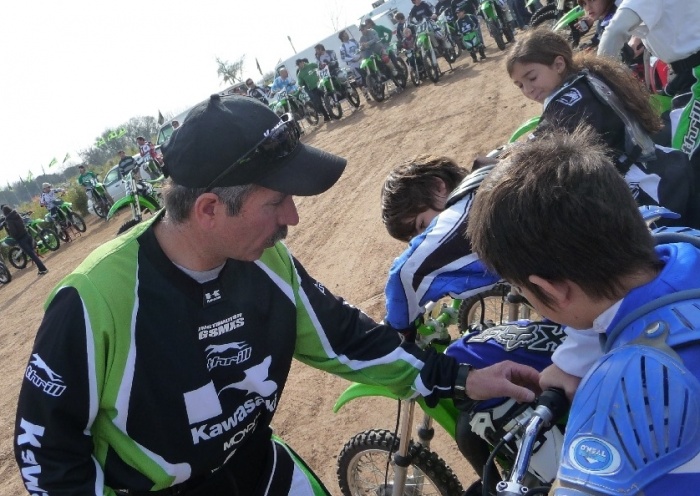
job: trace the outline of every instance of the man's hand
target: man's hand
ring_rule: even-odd
[[[536,394],[540,393],[539,383],[540,375],[534,368],[510,361],[503,361],[482,369],[474,369],[468,375],[466,383],[466,391],[469,398],[476,400],[483,400],[505,396],[510,397],[519,402],[531,402],[535,400]]]
[[[563,389],[570,403],[573,401],[573,397],[582,378],[571,375],[565,372],[557,366],[553,364],[541,371],[539,382],[540,387],[544,390],[551,387]]]

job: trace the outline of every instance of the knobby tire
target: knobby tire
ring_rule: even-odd
[[[389,475],[386,479],[387,459],[390,452],[395,452],[399,444],[399,440],[389,430],[373,429],[357,434],[346,443],[338,458],[337,478],[342,494],[348,496],[371,494],[391,494],[393,475],[393,463],[389,463]],[[405,494],[411,494],[410,483],[422,483],[423,487],[422,495],[461,496],[463,491],[461,483],[445,462],[435,453],[421,445],[411,442],[409,452],[412,460],[408,472]],[[385,487],[385,480],[388,480],[389,487]],[[432,485],[433,492],[426,491]]]

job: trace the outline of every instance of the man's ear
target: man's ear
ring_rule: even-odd
[[[571,284],[567,281],[554,281],[546,279],[536,275],[531,275],[527,278],[531,283],[537,286],[551,298],[552,302],[548,306],[553,307],[553,309],[566,307],[570,303],[572,295],[572,289]]]
[[[215,224],[217,215],[220,215],[222,211],[221,208],[226,206],[220,201],[218,196],[212,193],[204,193],[196,199],[192,212],[192,219],[204,228],[211,228]]]

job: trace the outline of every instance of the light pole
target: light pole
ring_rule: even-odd
[[[288,35],[287,37],[293,50],[296,55],[297,53],[297,52],[293,44],[290,36]]]

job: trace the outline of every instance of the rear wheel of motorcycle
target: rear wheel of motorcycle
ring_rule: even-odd
[[[0,263],[0,284],[8,284],[13,279],[9,270],[4,264]]]
[[[359,93],[355,87],[353,86],[354,87],[350,87],[347,91],[347,99],[350,104],[351,105],[356,108],[358,108],[359,107],[361,102]]]
[[[97,199],[93,204],[93,209],[96,215],[101,218],[106,218],[109,208],[106,200],[102,199]]]
[[[37,236],[36,241],[41,241],[45,247],[52,251],[56,251],[60,246],[60,242],[58,237],[55,232],[49,229],[42,229]]]
[[[368,90],[373,99],[378,102],[383,101],[385,97],[384,92],[384,84],[379,80],[379,76],[374,74],[369,74],[366,78],[366,82]]]
[[[28,260],[27,255],[17,246],[13,246],[15,247],[10,248],[8,257],[10,264],[14,267],[18,269],[23,269],[27,266]]]
[[[318,112],[314,106],[311,102],[306,102],[304,105],[304,110],[305,116],[304,116],[308,123],[313,126],[317,125],[319,121],[319,117]]]
[[[343,113],[341,104],[340,99],[340,94],[336,93],[335,95],[326,93],[324,96],[324,104],[330,116],[335,119],[340,119]]]
[[[82,233],[86,231],[87,227],[85,222],[83,218],[79,215],[74,212],[70,214],[70,220],[73,225],[78,231]]]
[[[462,53],[462,44],[461,40],[457,37],[453,36],[451,36],[451,41],[455,55],[455,59],[459,57]]]
[[[549,4],[544,6],[537,10],[531,17],[530,24],[532,27],[536,27],[546,20],[556,19],[556,2]],[[553,16],[550,16],[545,19],[542,17],[549,14],[553,14]]]
[[[338,458],[337,478],[343,496],[351,496],[359,494],[391,494],[394,479],[393,460],[388,463],[392,453],[398,448],[399,440],[390,431],[375,429],[357,434],[345,444]],[[414,494],[417,488],[422,487],[422,494],[437,494],[443,496],[461,496],[463,489],[458,479],[447,465],[438,455],[421,445],[411,442],[409,449],[411,460],[404,494]],[[388,464],[389,471],[386,485],[385,478]]]
[[[61,241],[66,242],[70,241],[70,236],[68,232],[65,228],[61,227],[60,226],[57,232],[56,230],[56,233],[58,237]]]

